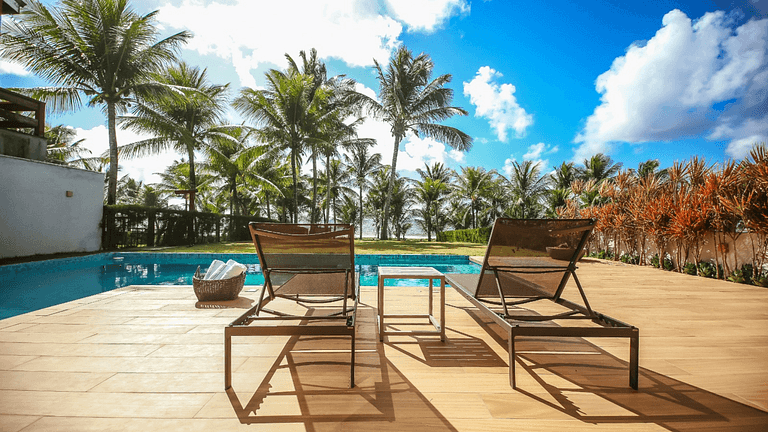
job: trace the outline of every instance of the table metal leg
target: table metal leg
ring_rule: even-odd
[[[441,341],[445,342],[446,338],[445,337],[445,278],[441,278],[440,291],[440,333]]]

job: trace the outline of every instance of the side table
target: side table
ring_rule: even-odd
[[[378,266],[378,315],[379,337],[382,342],[385,334],[410,335],[439,335],[441,341],[445,342],[445,276],[440,272],[431,267],[386,267]],[[429,282],[429,297],[428,314],[385,314],[384,283],[385,279],[427,279]],[[435,330],[397,331],[385,330],[385,318],[427,318],[431,324],[435,327]],[[440,298],[439,302],[440,312],[440,320],[439,323],[433,314],[434,305],[433,294],[433,279],[440,279]]]

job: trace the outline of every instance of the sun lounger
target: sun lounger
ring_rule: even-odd
[[[292,335],[349,336],[351,340],[350,355],[350,387],[354,387],[355,345],[355,321],[359,292],[359,284],[354,262],[354,227],[350,225],[334,224],[316,225],[300,224],[250,223],[250,230],[265,280],[256,305],[225,328],[225,388],[231,388],[231,336],[266,335]]]
[[[630,339],[629,384],[634,389],[638,389],[638,357],[639,329],[595,311],[590,306],[583,288],[576,275],[576,264],[583,254],[584,247],[593,228],[595,221],[588,219],[562,220],[535,220],[498,218],[493,226],[480,275],[446,274],[446,281],[481,311],[509,333],[509,384],[515,389],[515,365],[516,361],[515,338],[519,336],[560,337],[625,337]],[[581,302],[573,302],[562,297],[571,276],[580,295]],[[540,301],[553,302],[562,307],[562,311],[545,313],[537,312],[535,307]],[[575,320],[588,321],[587,326],[574,326],[563,324]]]

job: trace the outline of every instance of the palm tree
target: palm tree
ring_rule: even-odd
[[[450,191],[450,181],[453,175],[452,170],[446,168],[444,164],[437,162],[431,166],[425,163],[425,170],[417,169],[417,173],[421,176],[421,180],[416,182],[415,194],[424,205],[423,211],[421,215],[424,222],[424,228],[427,233],[428,241],[431,241],[431,234],[434,230],[436,236],[438,231],[437,225],[440,218],[440,206],[443,199]]]
[[[433,229],[437,233],[434,227],[436,222],[439,218],[441,200],[448,193],[448,185],[440,180],[436,180],[428,177],[416,182],[416,187],[414,191],[416,196],[423,204],[423,210],[420,214],[424,222],[424,228],[427,233],[427,238],[430,242]]]
[[[496,174],[496,170],[487,171],[481,167],[462,167],[462,174],[457,178],[458,182],[455,192],[458,196],[470,200],[469,208],[471,216],[471,224],[472,228],[478,228],[478,214],[483,208],[485,198],[491,189],[493,182],[493,178]]]
[[[245,118],[254,122],[259,129],[258,133],[262,141],[271,143],[290,152],[290,162],[293,184],[292,196],[293,200],[292,219],[293,223],[298,223],[299,203],[298,195],[299,179],[299,164],[302,152],[306,143],[308,124],[314,123],[315,98],[315,90],[313,77],[291,70],[284,72],[273,69],[266,73],[267,85],[265,89],[257,90],[244,88],[232,104]]]
[[[453,148],[462,151],[470,150],[473,138],[458,129],[437,123],[456,115],[468,115],[463,108],[450,106],[453,96],[453,90],[445,87],[451,80],[451,75],[447,73],[431,80],[434,65],[429,56],[423,53],[414,58],[412,52],[403,46],[392,56],[386,70],[374,59],[379,85],[379,96],[381,103],[365,95],[357,94],[358,101],[376,117],[380,118],[389,124],[394,138],[394,144],[388,192],[385,200],[380,239],[388,239],[388,222],[397,169],[397,159],[400,143],[410,131],[417,136],[431,137],[446,143]]]
[[[512,165],[512,170],[508,179],[512,200],[515,206],[511,208],[511,216],[519,218],[536,218],[541,216],[543,207],[540,201],[547,191],[547,177],[540,175],[539,166],[531,161],[524,161],[521,163],[514,161]]]
[[[133,110],[133,115],[120,117],[121,124],[136,131],[155,135],[150,138],[119,147],[119,152],[128,157],[135,157],[159,153],[170,148],[186,155],[189,166],[189,189],[197,190],[195,151],[209,147],[211,138],[236,140],[224,132],[220,124],[226,107],[226,93],[228,85],[213,85],[208,82],[206,69],[201,70],[183,62],[170,67],[162,73],[155,75],[156,81],[166,85],[181,88],[183,95],[173,94],[152,95],[140,98]]]
[[[585,181],[594,180],[598,186],[605,180],[614,176],[618,173],[622,166],[622,163],[614,163],[610,157],[602,153],[598,153],[589,159],[584,160],[584,167],[580,169],[580,177]]]
[[[550,181],[554,189],[568,189],[571,187],[571,183],[579,177],[579,172],[572,161],[568,163],[564,162],[558,167],[553,167],[554,171],[550,175]]]
[[[229,213],[233,215],[244,214],[250,214],[248,199],[244,196],[245,190],[252,186],[260,189],[265,185],[277,189],[270,179],[275,163],[274,153],[263,145],[251,145],[249,141],[253,132],[242,127],[238,127],[228,131],[229,138],[214,137],[205,150],[208,160],[200,165],[203,171],[216,177],[221,189],[229,198]]]
[[[351,194],[344,194],[338,208],[334,208],[334,215],[338,214],[338,219],[337,223],[354,224],[357,222],[359,209],[355,197]]]
[[[353,190],[343,185],[351,179],[350,171],[345,168],[339,160],[333,159],[321,175],[326,184],[326,200],[325,207],[329,210],[325,218],[326,222],[330,222],[330,209],[333,209],[333,219],[336,223],[336,198],[349,193]]]
[[[174,160],[172,164],[167,167],[163,173],[158,173],[162,181],[155,185],[158,192],[167,195],[175,195],[174,190],[185,190],[190,189],[189,178],[189,164],[183,158],[180,160]],[[203,203],[203,196],[210,193],[209,185],[215,178],[206,174],[202,174],[197,180],[197,187],[200,193],[196,194],[195,203],[196,208],[204,208]]]
[[[360,237],[362,240],[364,215],[363,206],[363,191],[369,187],[370,183],[369,178],[381,168],[381,154],[368,154],[369,146],[367,142],[359,142],[350,147],[350,155],[345,155],[345,162],[352,176],[352,183],[358,187],[359,209]]]
[[[165,87],[151,81],[151,75],[174,59],[176,50],[191,37],[191,33],[183,31],[157,41],[158,32],[153,23],[158,10],[145,15],[138,15],[128,4],[128,0],[63,0],[59,8],[48,8],[35,0],[31,0],[17,19],[4,21],[4,30],[0,35],[0,56],[23,65],[54,86],[31,89],[28,93],[33,97],[51,104],[54,110],[63,111],[78,109],[83,103],[83,95],[88,106],[101,105],[106,111],[109,137],[109,164],[107,203],[114,204],[116,200],[118,165],[118,148],[116,134],[116,120],[118,112],[124,112],[132,96],[159,91]]]
[[[51,127],[46,125],[45,132],[45,136],[48,140],[47,147],[47,162],[89,169],[93,166],[92,162],[98,162],[100,158],[87,158],[83,156],[84,153],[91,154],[90,150],[80,146],[86,139],[74,140],[77,134],[73,128],[63,125],[59,125]]]
[[[312,163],[312,204],[310,214],[310,222],[314,223],[317,217],[318,187],[318,169],[317,158],[324,155],[326,170],[330,163],[330,158],[337,153],[337,146],[348,147],[347,141],[355,137],[356,133],[356,128],[362,119],[347,124],[342,120],[351,115],[353,111],[350,101],[346,96],[353,92],[355,82],[342,76],[328,77],[325,64],[318,59],[317,52],[313,47],[308,56],[304,51],[300,51],[301,65],[297,64],[291,56],[286,54],[289,65],[289,73],[298,74],[311,78],[311,85],[309,95],[313,101],[311,113],[304,125],[306,137],[305,147],[309,150]]]

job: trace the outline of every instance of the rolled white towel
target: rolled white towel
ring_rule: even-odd
[[[214,275],[219,272],[224,268],[225,264],[223,261],[218,260],[214,260],[211,264],[206,272],[204,278],[203,276],[203,280],[212,280]]]
[[[238,263],[232,260],[229,260],[226,265],[225,269],[216,277],[219,279],[229,279],[238,276],[246,270],[246,266]]]

